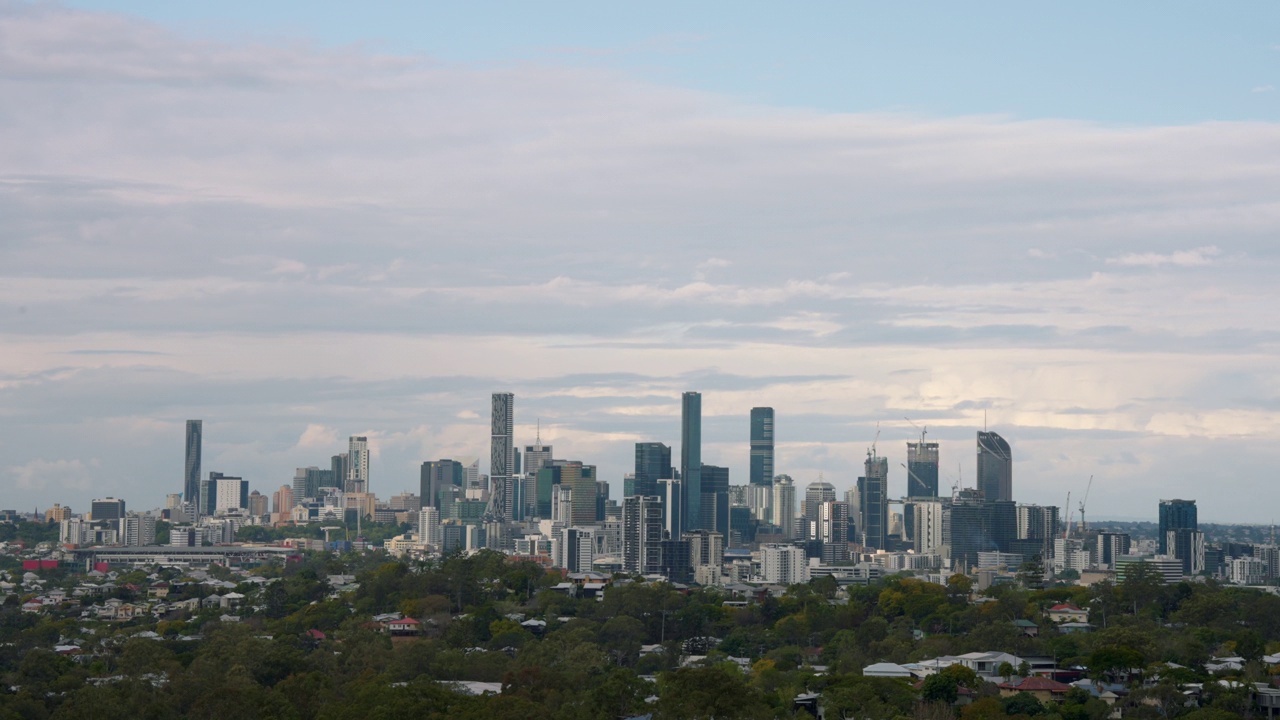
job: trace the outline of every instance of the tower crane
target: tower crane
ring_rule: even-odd
[[[1068,512],[1068,515],[1066,519],[1066,527],[1064,536],[1064,540],[1070,540],[1072,516],[1070,501],[1071,492],[1068,491],[1066,503],[1066,508]]]
[[[916,429],[920,434],[920,443],[923,444],[925,443],[925,438],[927,434],[927,427],[922,427],[918,425],[913,421],[909,418],[904,416],[904,419]]]
[[[1083,500],[1079,503],[1079,508],[1081,515],[1081,530],[1082,536],[1087,530],[1087,525],[1085,513],[1087,501],[1093,480],[1093,475],[1091,475],[1089,479],[1085,494]]]

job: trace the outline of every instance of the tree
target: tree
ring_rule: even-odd
[[[946,676],[940,673],[936,673],[926,677],[922,685],[922,700],[927,703],[939,703],[954,704],[958,697],[958,686],[954,678]]]
[[[1020,692],[1003,700],[1004,711],[1008,715],[1020,715],[1035,716],[1044,713],[1044,707],[1036,697],[1029,693],[1025,692]]]
[[[686,720],[720,718],[765,718],[771,714],[761,694],[748,684],[736,665],[728,662],[704,667],[681,668],[659,676],[658,717],[662,720]]]

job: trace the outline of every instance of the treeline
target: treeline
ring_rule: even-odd
[[[1112,710],[1080,690],[1059,702],[1042,704],[1027,694],[998,700],[994,688],[956,670],[916,688],[903,681],[861,677],[863,667],[879,661],[905,662],[981,650],[1055,658],[1063,668],[1080,665],[1096,678],[1125,681],[1134,667],[1161,678],[1151,689],[1134,688],[1123,701],[1125,717],[1210,717],[1214,711],[1241,717],[1249,712],[1247,691],[1208,691],[1203,708],[1187,706],[1178,684],[1209,681],[1202,664],[1213,655],[1237,654],[1250,660],[1238,681],[1267,681],[1271,673],[1258,660],[1280,640],[1280,597],[1208,583],[1164,586],[1151,574],[1136,572],[1124,584],[1030,590],[1001,586],[972,603],[970,581],[957,575],[945,587],[903,577],[840,591],[829,577],[740,608],[724,605],[727,596],[715,588],[679,592],[669,585],[616,580],[600,601],[552,591],[562,575],[490,551],[422,563],[393,561],[379,553],[338,557],[321,553],[262,574],[276,580],[262,588],[238,587],[254,610],[238,623],[219,622],[223,610],[205,610],[191,618],[95,625],[92,635],[78,617],[47,617],[0,607],[0,717],[29,718],[417,718],[450,717],[615,718],[650,712],[661,718],[797,716],[796,696],[820,693],[830,717],[1059,717],[1071,720],[1105,717]],[[1061,634],[1045,620],[1043,610],[1060,601],[1091,609],[1092,634]],[[421,637],[392,638],[371,618],[395,611],[423,622]],[[355,570],[359,590],[336,598],[325,577]],[[498,683],[502,694],[474,697],[450,684],[459,680]],[[56,642],[81,640],[86,662],[54,653]],[[1041,625],[1036,638],[1013,624],[1021,618]],[[159,632],[162,640],[131,637],[144,629]],[[959,710],[950,703],[962,694],[975,701]],[[686,656],[706,656],[693,666],[679,667]],[[1185,666],[1181,671],[1156,667],[1165,661]]]

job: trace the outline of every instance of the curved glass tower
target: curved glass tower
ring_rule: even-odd
[[[1008,442],[995,432],[979,431],[977,435],[977,489],[981,491],[986,501],[1012,501],[1012,465],[1011,450]]]

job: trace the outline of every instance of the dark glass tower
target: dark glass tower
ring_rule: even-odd
[[[729,487],[730,481],[728,468],[703,464],[701,476],[702,486],[701,508],[702,516],[700,524],[702,529],[719,532],[727,539],[729,535]]]
[[[774,472],[774,410],[770,407],[755,407],[750,412],[750,467],[749,482],[753,485],[771,485]]]
[[[863,541],[867,548],[886,549],[888,530],[888,505],[887,484],[888,462],[886,458],[873,456],[869,451],[865,464],[865,475],[858,480],[858,485],[861,515],[859,524],[863,531]]]
[[[198,503],[200,492],[200,480],[202,449],[202,420],[187,420],[186,425],[185,465],[183,500],[195,507]]]
[[[1159,554],[1164,555],[1171,554],[1168,545],[1168,532],[1185,529],[1198,530],[1197,508],[1195,500],[1170,499],[1160,501],[1159,510],[1159,525],[1158,546]]]
[[[980,431],[977,435],[977,489],[981,491],[986,501],[1012,501],[1012,462],[1010,445],[1001,436],[994,432]]]
[[[701,497],[702,493],[701,472],[701,393],[691,391],[683,393],[682,400],[681,450],[681,475],[683,498],[683,530],[701,529]]]
[[[674,477],[674,469],[671,464],[671,450],[669,446],[658,442],[645,442],[635,444],[634,488],[633,495],[652,496],[657,494],[657,482],[661,479],[666,479]]]
[[[908,497],[938,497],[939,455],[939,445],[935,442],[907,442],[908,493]]]

